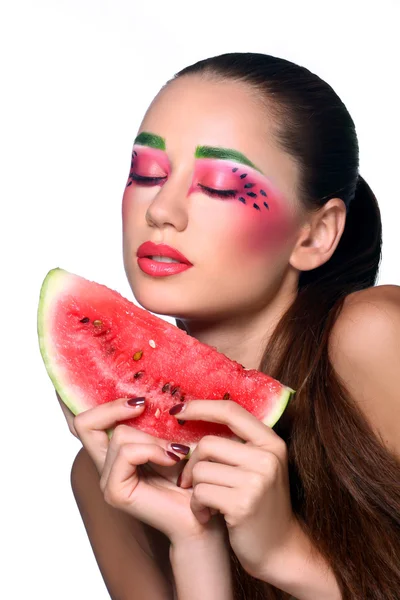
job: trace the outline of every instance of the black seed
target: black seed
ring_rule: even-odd
[[[184,402],[185,398],[185,396],[183,393],[180,398],[180,401],[183,402]]]
[[[265,202],[264,201],[264,205],[269,211],[269,207],[267,203]]]
[[[236,168],[234,168],[233,167],[232,172],[236,172],[238,170],[237,166]]]
[[[165,392],[169,392],[170,390],[170,383],[166,383],[162,388],[162,392],[164,393]]]
[[[247,175],[247,173],[245,173],[239,176],[241,177],[239,178],[244,179]]]
[[[137,379],[141,377],[144,373],[144,371],[140,371],[138,372],[134,375],[134,379]]]
[[[247,194],[249,197],[256,198],[257,196],[257,194],[253,192],[247,192]]]
[[[228,400],[231,399],[230,395],[229,393],[225,393],[223,397],[224,400]]]
[[[136,157],[137,156],[137,152],[134,150],[133,149],[133,153]]]
[[[256,208],[258,210],[260,210],[260,207],[255,203],[254,202],[253,207]]]
[[[86,323],[90,321],[91,320],[87,317],[85,317],[79,321],[82,323]]]
[[[129,182],[126,187],[129,187],[132,183],[132,181],[129,181]]]
[[[175,395],[179,390],[179,387],[177,386],[173,388],[172,387],[171,394],[171,395]]]
[[[245,198],[241,197],[239,197],[239,200],[244,203],[246,204],[246,202]]]
[[[260,189],[260,194],[266,197],[267,197],[267,194],[264,190]]]
[[[177,420],[179,425],[183,425],[187,422],[184,420],[178,420],[180,419]]]
[[[244,186],[244,188],[250,188],[254,187],[255,184],[253,183],[246,183]]]

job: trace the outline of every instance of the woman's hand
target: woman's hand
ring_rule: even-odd
[[[204,509],[208,507],[223,514],[227,526],[231,546],[245,570],[253,576],[258,577],[268,560],[283,549],[296,529],[297,522],[292,511],[289,487],[286,444],[275,432],[234,401],[225,400],[193,400],[184,405],[184,410],[175,415],[179,419],[205,421],[227,425],[244,443],[215,436],[206,436],[202,438],[182,471],[181,488],[194,487],[190,503],[193,512],[201,523],[205,523],[209,517]]]
[[[193,490],[185,490],[178,487],[175,482],[183,466],[177,455],[175,460],[166,453],[171,450],[169,441],[154,437],[130,426],[117,423],[138,416],[143,412],[144,405],[134,407],[127,405],[127,399],[123,398],[91,408],[73,417],[72,424],[70,416],[64,410],[71,432],[75,431],[94,463],[100,475],[100,487],[108,504],[129,514],[164,533],[175,544],[194,539],[207,539],[208,534],[224,535],[225,529],[224,521],[219,515],[204,525],[197,520],[190,507]],[[115,427],[110,441],[106,431]],[[167,479],[162,473],[170,472]]]

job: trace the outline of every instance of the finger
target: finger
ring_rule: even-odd
[[[74,419],[74,425],[78,435],[84,446],[91,457],[101,475],[106,457],[109,443],[109,437],[106,430],[115,427],[118,422],[130,419],[140,415],[143,411],[144,405],[135,406],[133,407],[127,404],[127,397],[109,402],[97,406],[80,413]]]
[[[229,427],[233,433],[245,442],[249,442],[259,447],[274,446],[280,447],[283,440],[269,427],[244,408],[232,400],[191,400],[191,401],[177,405],[182,407],[180,411],[173,416],[178,419],[206,421],[225,425]]]
[[[112,437],[110,441],[103,469],[109,471],[113,459],[118,451],[120,446],[129,443],[158,444],[162,449],[177,453],[174,449],[170,447],[171,443],[167,440],[155,437],[136,428],[123,424],[117,424],[114,430]],[[175,484],[177,478],[184,466],[185,462],[177,462],[176,465],[170,465],[166,466],[153,463],[150,460],[146,465],[146,470],[154,471],[166,479]]]
[[[106,502],[117,508],[121,509],[149,524],[157,528],[158,520],[160,529],[166,526],[163,522],[162,507],[166,491],[148,483],[139,477],[138,466],[146,464],[150,460],[159,465],[169,465],[174,462],[158,444],[126,444],[120,448],[105,482],[102,474],[100,483]]]
[[[190,503],[191,509],[194,515],[201,524],[205,524],[209,519],[211,514],[211,510],[215,510],[220,512],[224,515],[228,515],[237,498],[237,493],[235,489],[218,486],[206,483],[200,483],[194,488]]]
[[[243,470],[253,471],[261,473],[265,467],[269,459],[269,452],[249,444],[243,444],[229,439],[216,436],[204,436],[197,445],[186,465],[182,473],[181,482],[180,487],[185,488],[191,487],[194,475],[194,469],[197,469],[200,462],[207,461],[214,461],[208,464],[220,463],[240,468]]]
[[[171,451],[168,447],[169,441],[156,438],[140,430],[124,424],[118,424],[115,429],[112,437],[109,443],[107,453],[102,471],[106,480],[111,469],[115,459],[120,450],[121,446],[128,444],[134,444],[158,445],[165,451]],[[168,470],[168,467],[147,462],[146,467],[151,464],[151,468],[157,472],[163,468]],[[176,481],[172,477],[171,481]],[[168,464],[171,467],[170,461]]]

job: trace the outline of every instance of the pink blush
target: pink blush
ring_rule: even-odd
[[[215,201],[225,203],[228,210],[227,215],[232,218],[231,222],[237,230],[235,239],[251,251],[270,250],[277,249],[294,233],[294,218],[287,199],[280,192],[272,182],[260,172],[253,168],[233,161],[220,159],[197,159],[193,181],[189,193],[207,192],[204,188],[210,188],[216,190],[231,190],[233,194],[223,197],[215,196]]]

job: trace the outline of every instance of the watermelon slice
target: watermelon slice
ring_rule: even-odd
[[[38,331],[40,350],[48,373],[61,399],[75,415],[97,405],[120,398],[145,396],[146,404],[143,413],[138,417],[123,422],[156,437],[187,445],[192,448],[186,458],[190,457],[200,439],[205,435],[218,435],[233,439],[238,439],[227,426],[203,421],[179,421],[168,413],[170,408],[181,401],[197,399],[229,399],[238,403],[271,428],[278,420],[295,391],[257,370],[248,370],[208,345],[201,343],[177,327],[137,306],[106,286],[85,279],[62,269],[57,268],[49,271],[42,285],[38,310]],[[113,428],[107,433],[111,437]]]

